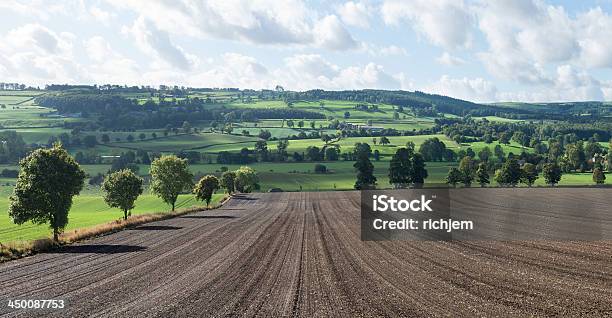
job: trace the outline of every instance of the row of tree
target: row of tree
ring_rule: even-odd
[[[35,150],[21,161],[20,168],[13,194],[9,198],[9,215],[15,224],[22,224],[29,221],[39,224],[49,223],[55,241],[68,223],[68,213],[72,205],[73,197],[79,194],[83,187],[86,175],[78,163],[58,142],[52,148]],[[193,175],[189,170],[187,160],[172,156],[162,156],[151,163],[150,175],[151,175],[150,189],[174,210],[179,195],[190,188],[198,200],[203,200],[209,205],[213,194],[222,185],[231,195],[234,191],[249,192],[259,188],[257,173],[249,167],[242,167],[236,171],[223,173],[220,181],[213,175],[203,176],[194,187]],[[121,208],[124,214],[126,220],[130,211],[134,208],[135,201],[143,192],[144,180],[131,170],[125,169],[108,173],[102,184],[105,202],[111,207]]]

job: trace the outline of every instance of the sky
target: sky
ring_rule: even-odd
[[[323,89],[328,90],[373,89],[416,90],[480,102],[513,101],[536,102],[598,100],[612,100],[612,0],[578,1],[505,0],[491,1],[433,0],[355,0],[351,1],[257,0],[152,0],[30,1],[0,0],[0,82],[16,82],[41,87],[48,83],[67,84],[175,85],[194,87],[231,87],[272,90],[277,84],[291,90]]]

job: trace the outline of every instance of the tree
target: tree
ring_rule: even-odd
[[[409,186],[412,182],[412,160],[413,152],[406,148],[399,148],[396,152],[392,157],[390,162],[389,169],[389,183],[393,185],[395,189],[396,188],[405,188]]]
[[[346,119],[350,118],[350,114],[351,115],[349,111],[345,111],[344,114],[344,118]]]
[[[357,179],[354,188],[358,190],[375,189],[376,185],[377,178],[373,174],[374,167],[369,158],[369,154],[363,151],[357,158],[357,160],[353,166],[357,171]]]
[[[499,144],[494,147],[494,153],[497,158],[500,162],[504,162],[503,161],[505,157],[505,154],[503,149],[501,145],[500,146]]]
[[[314,172],[319,174],[323,174],[327,173],[327,167],[325,165],[321,164],[315,164],[314,171]]]
[[[425,180],[428,176],[428,171],[427,173],[425,161],[423,157],[420,153],[414,153],[412,159],[412,180],[415,187],[419,187],[424,184]]]
[[[218,189],[220,184],[219,179],[212,175],[208,175],[201,178],[193,190],[194,195],[195,193],[196,200],[205,201],[208,207],[212,198],[213,193]]]
[[[306,157],[311,161],[318,161],[322,160],[321,156],[322,156],[321,152],[319,148],[315,146],[308,146],[306,149]]]
[[[15,224],[22,224],[29,221],[39,224],[49,223],[50,227],[53,231],[53,238],[57,243],[58,237],[68,223],[68,213],[72,205],[73,196],[78,195],[83,187],[86,175],[79,165],[60,144],[55,144],[51,149],[38,149],[34,151],[20,162],[20,170],[13,194],[9,197],[9,215]]]
[[[129,142],[133,142],[134,140],[133,134],[132,136],[131,134],[127,136],[127,141]]]
[[[390,144],[390,140],[385,136],[382,136],[379,143],[382,145],[386,145]]]
[[[180,193],[185,190],[191,187],[193,183],[193,176],[188,169],[187,159],[181,159],[173,155],[169,156],[163,156],[153,161],[150,171],[151,179],[151,185],[150,185],[152,192],[161,198],[166,203],[172,205],[172,211],[174,211],[176,202]]]
[[[92,148],[96,146],[97,143],[96,136],[92,135],[88,135],[83,138],[83,142],[84,146],[88,148]]]
[[[490,178],[487,167],[486,163],[483,162],[479,164],[478,169],[476,172],[476,179],[478,183],[479,183],[481,187],[484,187],[490,183],[489,177]]]
[[[325,160],[332,161],[337,161],[339,158],[339,150],[335,147],[326,147],[325,150]]]
[[[144,133],[140,133],[139,135],[139,139],[142,140],[146,139],[146,134]]]
[[[244,166],[236,170],[235,187],[236,190],[243,193],[247,193],[251,192],[259,187],[259,180],[256,171],[249,167]]]
[[[288,139],[279,139],[277,145],[277,150],[280,157],[283,162],[288,156],[287,150],[289,143]]]
[[[261,130],[258,135],[258,137],[264,140],[266,140],[270,139],[272,135],[271,134],[269,130]]]
[[[101,141],[104,143],[108,143],[110,142],[110,138],[108,134],[103,134],[101,137]],[[67,134],[66,135],[67,137]]]
[[[371,154],[371,148],[369,144],[365,143],[356,143],[353,151],[356,158],[363,156],[369,157]]]
[[[459,171],[461,172],[462,176],[462,181],[466,187],[469,187],[474,179],[475,169],[475,164],[471,156],[465,156],[461,161],[459,165]]]
[[[555,163],[548,163],[544,165],[543,170],[543,175],[546,183],[551,185],[552,187],[560,181],[562,176],[562,172],[559,166]]]
[[[488,161],[491,155],[491,151],[489,147],[487,146],[478,152],[478,156],[481,161]]]
[[[538,173],[536,165],[529,163],[525,163],[521,168],[522,172],[521,176],[521,180],[530,187],[532,186],[535,181],[539,178],[539,173]]]
[[[502,185],[508,185],[513,187],[517,185],[521,180],[522,172],[519,164],[516,159],[508,159],[496,174],[495,178],[498,183]]]
[[[456,184],[462,182],[463,178],[463,175],[460,170],[454,167],[450,169],[446,177],[446,182],[456,188]]]
[[[235,185],[236,173],[233,171],[226,171],[222,173],[220,183],[221,186],[226,189],[227,193],[231,195],[235,190]]]
[[[593,177],[592,175],[593,181],[597,184],[604,184],[606,179],[606,177],[602,169],[598,167],[593,170]]]
[[[115,172],[105,177],[101,187],[104,193],[104,201],[111,207],[121,209],[124,213],[124,220],[127,220],[128,212],[134,208],[134,204],[139,195],[141,195],[143,191],[143,179],[139,177],[130,170],[128,169]]]

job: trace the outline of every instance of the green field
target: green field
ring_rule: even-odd
[[[74,203],[69,215],[69,224],[65,231],[81,228],[88,227],[120,219],[123,217],[123,212],[118,209],[108,207],[100,196],[83,195],[75,197]],[[5,243],[9,241],[38,239],[50,236],[50,231],[48,225],[37,225],[30,223],[26,223],[22,225],[14,225],[6,212],[5,212],[0,214],[0,242]],[[168,211],[171,209],[158,198],[149,194],[144,194],[136,201],[136,208],[132,211],[132,215]],[[205,204],[196,201],[192,195],[181,195],[177,203],[177,208],[187,208],[195,206],[204,206]],[[8,203],[7,197],[0,199],[0,210],[7,211]],[[222,194],[215,194],[213,200],[214,203],[218,203],[223,196]]]

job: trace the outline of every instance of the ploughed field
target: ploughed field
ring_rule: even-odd
[[[412,241],[366,242],[360,240],[359,192],[305,192],[256,194],[235,197],[221,209],[200,212],[149,224],[65,247],[57,251],[0,264],[0,316],[144,317],[229,316],[375,317],[380,316],[612,316],[612,241],[576,242],[481,242],[416,242]],[[589,209],[601,209],[607,217],[603,222],[612,222],[609,199],[596,189],[531,189],[525,190],[525,200],[540,200],[531,213],[560,213],[580,209],[580,202],[589,202]],[[64,299],[64,310],[11,310],[6,306],[9,299]],[[492,195],[483,194],[474,206],[484,213],[488,208],[486,203],[509,189],[485,189]],[[554,204],[556,198],[565,200],[576,204]]]

